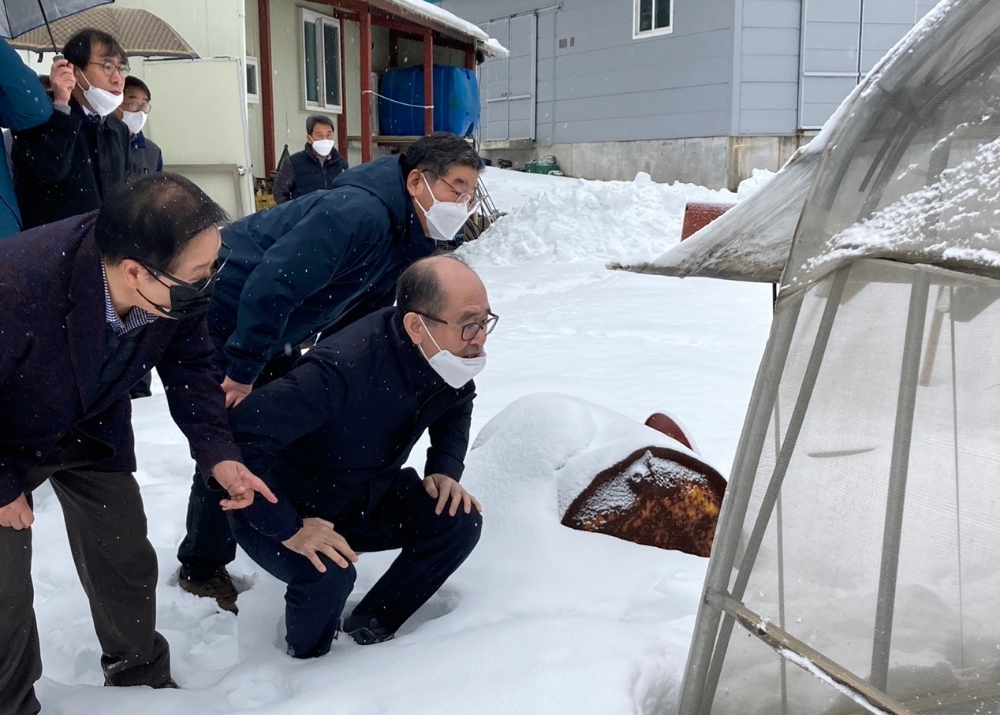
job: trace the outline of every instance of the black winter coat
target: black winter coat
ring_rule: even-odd
[[[231,250],[216,287],[208,315],[209,329],[218,347],[225,352],[226,374],[238,383],[253,384],[265,364],[289,347],[294,348],[320,331],[393,304],[395,282],[406,266],[436,251],[437,242],[425,236],[406,189],[398,155],[374,160],[341,174],[332,190],[320,191],[239,220],[222,230],[222,239]]]
[[[475,393],[473,381],[456,390],[442,380],[405,333],[398,310],[391,308],[367,316],[321,342],[304,356],[290,374],[255,390],[231,412],[230,421],[249,468],[269,484],[280,500],[276,505],[257,498],[243,513],[258,531],[283,541],[300,529],[303,517],[318,516],[335,522],[349,523],[376,504],[398,476],[418,439],[429,430],[430,441],[424,474],[441,473],[459,480],[463,473]]]
[[[315,191],[332,188],[337,177],[349,168],[347,161],[334,148],[324,162],[307,145],[304,150],[290,155],[282,165],[275,179],[273,193],[278,204],[299,198]]]
[[[47,122],[33,128],[13,131],[14,141],[11,154],[15,173],[15,187],[24,230],[98,209],[109,191],[125,179],[130,139],[130,132],[125,124],[111,114],[98,124],[88,120],[82,108],[74,99],[70,101],[70,114],[55,110]]]
[[[97,466],[118,472],[136,469],[129,389],[155,365],[163,381],[171,414],[188,439],[198,464],[205,475],[220,461],[242,458],[229,432],[219,374],[211,365],[212,348],[204,320],[157,320],[143,328],[135,350],[120,376],[102,390],[99,378],[107,354],[104,283],[101,272],[101,260],[93,235],[96,212],[9,237],[0,243],[0,365],[0,507],[11,502],[22,493],[22,478],[32,468],[41,464],[65,435],[78,432],[98,442]]]

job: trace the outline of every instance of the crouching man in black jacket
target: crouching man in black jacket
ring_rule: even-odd
[[[401,275],[397,287],[397,306],[367,316],[321,342],[287,376],[251,393],[231,414],[230,422],[249,465],[278,496],[277,504],[256,500],[249,508],[229,514],[237,542],[258,564],[286,584],[286,639],[290,656],[305,658],[326,654],[341,628],[363,645],[388,640],[464,561],[478,542],[482,523],[480,503],[458,483],[464,469],[475,388],[471,378],[485,365],[484,342],[498,320],[489,307],[486,289],[476,274],[462,262],[447,255],[418,260]],[[357,553],[396,549],[403,551],[342,624],[341,615],[355,580]],[[431,438],[423,478],[404,464],[425,430]]]

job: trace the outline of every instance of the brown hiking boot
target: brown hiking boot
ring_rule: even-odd
[[[238,614],[236,602],[238,594],[233,581],[225,567],[220,566],[208,581],[194,581],[180,577],[178,583],[182,589],[196,596],[214,599],[220,609]]]

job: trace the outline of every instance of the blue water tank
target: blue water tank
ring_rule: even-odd
[[[462,137],[474,134],[480,118],[480,98],[478,82],[474,71],[460,67],[435,65],[433,69],[434,91],[434,130],[450,132]],[[403,69],[393,69],[386,71],[381,82],[379,105],[380,130],[382,134],[394,136],[420,136],[425,133],[424,112],[424,72],[422,66]]]

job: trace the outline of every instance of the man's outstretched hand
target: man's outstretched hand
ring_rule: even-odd
[[[268,486],[241,463],[233,460],[227,460],[219,463],[213,468],[212,475],[216,480],[228,493],[231,498],[222,500],[220,504],[224,510],[242,509],[253,503],[254,493],[259,493],[271,503],[277,503],[277,499]]]

